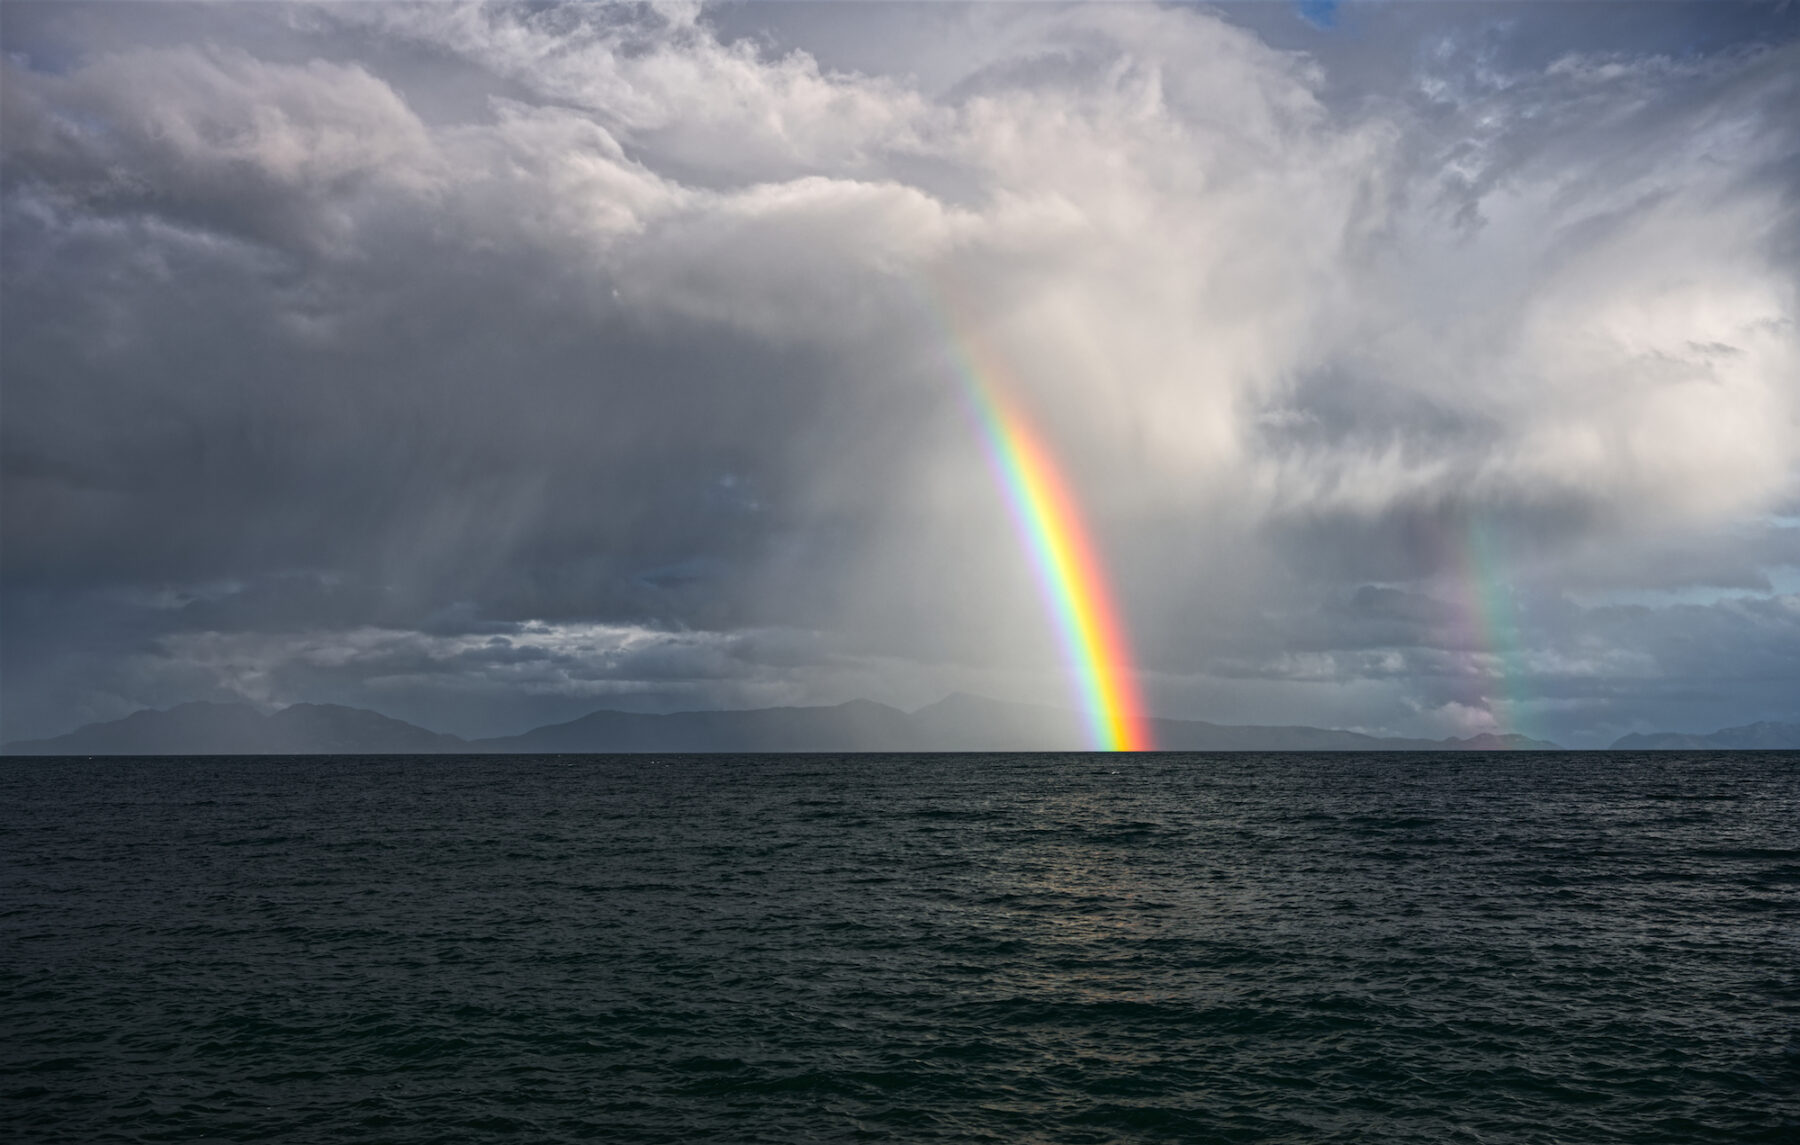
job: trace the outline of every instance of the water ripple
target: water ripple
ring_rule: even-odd
[[[944,1141],[1787,1142],[1800,1132],[1800,755],[722,757],[11,761],[0,764],[0,1124],[18,1141],[452,1140],[470,1137],[651,1142]]]

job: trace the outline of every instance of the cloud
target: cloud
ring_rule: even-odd
[[[212,227],[251,237],[331,249],[349,241],[361,195],[394,189],[426,193],[435,176],[431,142],[423,126],[391,88],[359,66],[316,59],[298,66],[262,62],[239,49],[188,47],[139,49],[101,54],[66,74],[45,74],[6,64],[7,155],[35,191],[89,210],[128,214],[148,211],[172,222]]]
[[[840,656],[882,666],[854,679],[891,700],[960,684],[1059,702],[1066,696],[1040,604],[946,356],[955,336],[989,345],[1077,482],[1160,700],[1174,713],[1411,727],[1470,726],[1500,668],[1446,609],[1474,534],[1521,599],[1701,585],[1772,589],[1792,547],[1759,523],[1800,498],[1800,343],[1795,324],[1795,40],[1759,33],[1682,57],[1621,42],[1547,50],[1559,18],[1337,11],[1339,25],[1389,18],[1407,49],[1305,29],[1311,55],[1211,12],[1136,6],[944,8],[924,22],[956,50],[925,61],[907,34],[833,47],[833,14],[674,7],[379,6],[89,15],[11,11],[0,174],[4,264],[4,617],[32,643],[7,659],[8,685],[53,726],[100,706],[261,681],[259,699],[339,698],[386,686],[362,669],[409,655],[407,711],[431,723],[431,697],[611,664],[605,686],[663,688],[654,657],[612,653],[619,632],[688,633],[686,696],[829,696]],[[1517,658],[1549,702],[1623,689],[1594,720],[1629,722],[1629,695],[1673,655],[1583,611],[1589,648],[1527,622]],[[692,657],[769,632],[824,634],[779,664],[706,675]],[[138,645],[74,638],[24,613],[67,617],[101,598]],[[576,661],[492,648],[528,621],[593,643]],[[1688,615],[1665,609],[1633,622],[1660,633]],[[75,699],[83,670],[114,699]]]

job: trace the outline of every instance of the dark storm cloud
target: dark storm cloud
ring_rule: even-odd
[[[1800,557],[1776,515],[1799,503],[1794,283],[1799,102],[1793,18],[1769,7],[1342,5],[1324,22],[1284,7],[758,6],[6,5],[0,175],[5,735],[22,736],[188,697],[350,701],[475,734],[622,702],[647,708],[876,697],[920,703],[953,686],[1062,702],[1065,687],[1040,602],[949,367],[941,308],[993,347],[1079,484],[1164,711],[1440,731],[1489,727],[1484,660],[1447,591],[1477,534],[1522,605],[1520,665],[1545,721],[1592,738],[1684,688],[1700,713],[1781,715],[1787,573]],[[1767,603],[1669,601],[1612,614],[1607,592],[1744,589]],[[1736,640],[1760,673],[1731,698],[1704,685]]]
[[[300,266],[294,253],[230,235],[235,219],[204,235],[146,218],[28,217],[9,219],[8,337],[8,515],[31,539],[10,552],[12,577],[80,583],[148,575],[172,581],[306,568],[337,571],[410,598],[419,610],[478,594],[514,615],[562,615],[573,609],[642,607],[641,597],[679,595],[679,587],[645,574],[679,560],[732,558],[781,516],[788,473],[768,443],[785,433],[789,407],[810,388],[803,362],[750,341],[624,330],[605,282],[547,272],[542,260],[443,246],[400,222],[344,264]],[[731,582],[708,586],[703,606],[730,612]],[[720,495],[725,485],[759,494]]]

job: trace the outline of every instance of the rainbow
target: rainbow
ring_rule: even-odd
[[[1488,654],[1487,671],[1476,675],[1479,682],[1469,700],[1486,708],[1495,721],[1496,731],[1529,735],[1528,698],[1522,685],[1521,645],[1512,590],[1501,570],[1494,540],[1481,520],[1472,519],[1460,544],[1452,544],[1449,565],[1460,594],[1460,610],[1464,616],[1470,648]]]
[[[1083,524],[1077,502],[1039,434],[1010,395],[1013,390],[997,358],[948,317],[944,306],[934,308],[948,334],[949,355],[980,425],[990,461],[997,474],[1016,525],[1024,539],[1073,676],[1095,749],[1109,751],[1154,750],[1153,740],[1133,671],[1133,658],[1096,549]]]

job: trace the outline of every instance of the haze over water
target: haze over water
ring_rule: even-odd
[[[1788,753],[1535,756],[1092,756],[13,760],[0,770],[0,1120],[17,1141],[446,1140],[506,1136],[528,1141],[1789,1141],[1800,1128],[1800,758]]]

